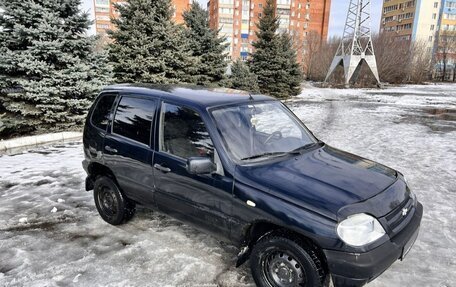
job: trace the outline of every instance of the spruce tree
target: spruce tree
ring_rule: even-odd
[[[89,37],[85,34],[91,22],[87,13],[82,13],[79,9],[81,0],[0,0],[0,31],[0,136],[4,137],[22,134],[28,132],[58,130],[67,129],[83,123],[87,109],[100,87],[109,81],[109,68],[106,64],[106,57],[102,54],[98,55],[93,52],[95,37]]]
[[[257,75],[259,87],[261,92],[278,98],[285,98],[299,94],[302,77],[299,67],[296,61],[296,53],[292,46],[290,37],[287,35],[282,35],[277,33],[279,26],[279,19],[275,15],[275,5],[273,0],[268,0],[263,10],[263,14],[257,25],[258,31],[256,32],[257,40],[253,43],[254,51],[251,56],[249,63],[251,71]]]
[[[281,45],[282,45],[281,49],[283,58],[287,60],[286,65],[286,69],[288,74],[286,78],[286,82],[288,89],[288,94],[291,96],[295,96],[301,94],[301,85],[303,78],[302,70],[297,60],[297,54],[296,50],[293,46],[293,42],[291,37],[288,33],[284,33],[280,35],[281,37]]]
[[[254,93],[258,93],[259,91],[258,82],[257,84],[258,79],[256,75],[252,73],[247,65],[239,59],[232,64],[231,70],[231,77],[230,75],[231,88],[248,91]]]
[[[197,70],[195,71],[196,83],[202,85],[211,85],[218,84],[225,79],[225,73],[227,66],[225,59],[226,55],[225,50],[228,45],[225,41],[225,37],[218,37],[218,31],[211,29],[209,25],[208,12],[201,7],[199,3],[195,1],[192,3],[191,8],[183,13],[183,17],[187,28],[187,37],[186,37],[190,44],[192,55],[198,58]]]
[[[172,20],[172,9],[170,0],[128,0],[126,5],[115,5],[121,17],[111,20],[117,29],[108,32],[113,41],[110,45],[109,53],[113,66],[115,80],[119,82],[168,84],[182,82],[195,82],[191,75],[195,74],[196,64],[196,59],[191,56],[190,46],[185,39],[185,29],[180,25],[176,25]]]

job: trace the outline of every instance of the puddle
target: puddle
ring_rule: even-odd
[[[15,268],[16,267],[13,267],[8,265],[6,266],[0,266],[0,274],[6,274]]]
[[[456,131],[456,109],[434,108],[426,108],[422,109],[414,109],[411,113],[403,114],[401,119],[395,123],[407,123],[414,124],[418,123],[428,127],[434,132],[442,132],[444,133]]]
[[[421,96],[419,97],[426,96],[435,96],[440,95],[440,93],[431,91],[415,92],[411,92],[405,91],[401,92],[395,91],[391,91],[385,90],[387,91],[367,91],[366,94],[369,95],[388,96],[396,97],[411,96]]]
[[[5,182],[0,181],[0,186],[2,190],[7,190],[15,186],[19,185],[20,184],[16,182],[4,181]]]
[[[424,112],[441,120],[452,121],[456,121],[456,109],[446,109],[438,108],[434,108],[432,109],[425,109]]]
[[[48,221],[40,222],[40,221],[25,223],[27,224],[22,224],[7,226],[4,228],[0,228],[0,232],[22,232],[31,230],[38,231],[50,231],[50,232],[54,231],[57,225],[61,224],[74,223],[79,221],[80,219],[73,216],[67,215],[63,214],[65,215],[61,215],[52,221]]]
[[[95,241],[103,237],[101,236],[103,235],[89,234],[72,234],[69,238],[68,240],[71,241],[86,241],[84,240],[91,241]]]

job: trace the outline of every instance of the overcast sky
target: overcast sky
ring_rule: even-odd
[[[331,12],[329,32],[330,36],[341,36],[343,31],[344,26],[350,0],[332,0],[331,7]],[[380,23],[382,0],[371,0],[372,22],[372,28],[374,32],[378,31]],[[83,8],[85,11],[89,11],[93,14],[93,0],[83,0]],[[203,7],[207,7],[207,0],[197,0]]]

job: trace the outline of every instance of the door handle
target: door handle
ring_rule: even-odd
[[[112,153],[117,153],[118,152],[117,149],[113,148],[112,148],[109,146],[105,146],[105,150]]]
[[[170,172],[172,170],[169,168],[161,166],[163,165],[158,164],[154,164],[154,168],[163,172],[166,173]]]

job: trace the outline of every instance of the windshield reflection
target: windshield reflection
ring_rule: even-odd
[[[229,152],[235,161],[262,160],[274,157],[283,156],[291,153],[300,152],[301,149],[313,146],[317,141],[304,126],[301,122],[298,121],[288,109],[284,107],[282,103],[274,101],[219,108],[211,112],[216,122],[219,131]]]

